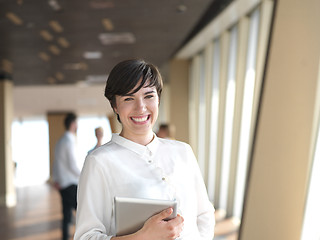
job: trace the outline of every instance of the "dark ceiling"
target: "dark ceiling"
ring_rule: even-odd
[[[75,83],[80,81],[91,82],[101,82],[116,63],[125,59],[139,57],[151,62],[160,67],[167,62],[183,43],[203,25],[203,21],[210,15],[217,14],[213,11],[220,8],[212,6],[217,2],[230,2],[228,1],[195,0],[61,0],[0,0],[0,28],[1,32],[0,43],[0,75],[4,78],[11,78],[16,86]],[[207,17],[203,17],[205,13]]]

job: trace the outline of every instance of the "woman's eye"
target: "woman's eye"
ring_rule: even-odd
[[[155,97],[152,95],[147,95],[145,98],[149,99]]]
[[[125,98],[124,101],[130,101],[134,98]]]

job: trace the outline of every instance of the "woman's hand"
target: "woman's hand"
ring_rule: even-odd
[[[149,239],[156,240],[173,240],[179,237],[183,229],[184,221],[183,217],[179,215],[175,218],[168,221],[162,220],[168,218],[172,214],[173,210],[172,208],[169,208],[153,216],[146,221],[142,229],[132,234],[123,236],[115,237],[110,238],[113,240],[151,240]]]
[[[163,220],[170,216],[172,214],[173,210],[172,208],[169,208],[153,216],[146,221],[142,229],[137,232],[138,235],[142,234],[143,238],[141,239],[163,240],[173,240],[179,237],[183,229],[184,221],[183,217],[179,215],[175,218],[168,221]]]

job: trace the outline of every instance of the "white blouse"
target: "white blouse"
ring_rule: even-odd
[[[111,141],[100,147],[87,156],[82,171],[78,187],[78,202],[75,240],[108,240],[115,235],[114,196],[159,199],[177,199],[179,206],[178,212],[184,219],[184,230],[178,239],[185,240],[212,240],[214,233],[214,208],[208,198],[205,186],[196,159],[190,146],[182,142],[154,137],[153,141],[146,146],[140,145],[113,133]]]

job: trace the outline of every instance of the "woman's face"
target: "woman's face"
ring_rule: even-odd
[[[124,96],[116,96],[116,107],[114,108],[115,112],[119,115],[122,125],[122,129],[121,136],[129,139],[136,142],[136,139],[147,138],[147,139],[151,137],[150,141],[152,140],[153,134],[152,129],[157,119],[158,115],[159,98],[155,87],[142,87],[138,92],[131,94],[130,93]]]

